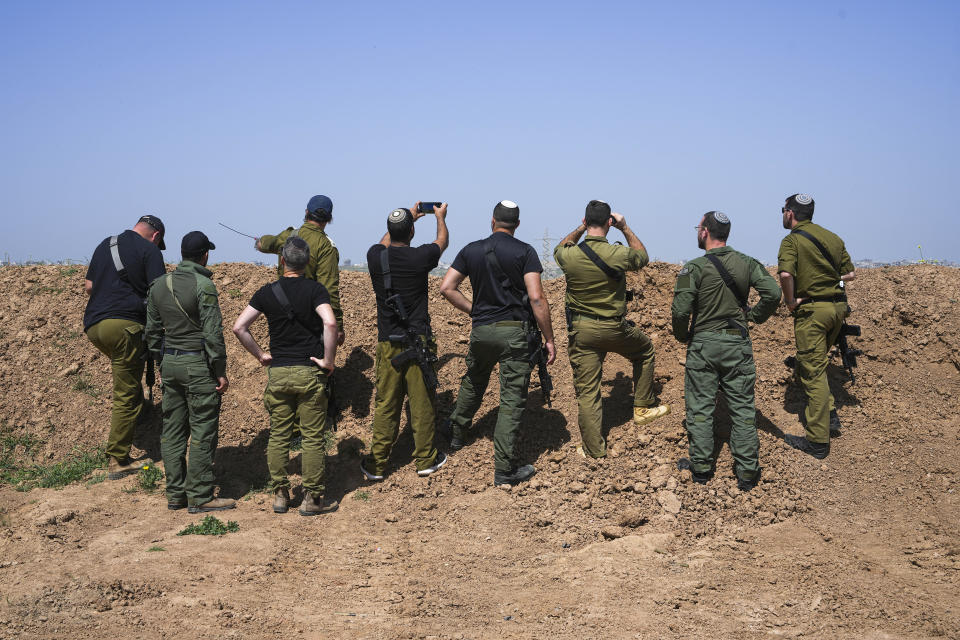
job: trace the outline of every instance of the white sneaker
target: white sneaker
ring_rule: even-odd
[[[446,454],[442,452],[438,452],[437,456],[433,465],[425,469],[417,471],[417,475],[421,477],[426,477],[436,472],[447,462],[447,458]]]

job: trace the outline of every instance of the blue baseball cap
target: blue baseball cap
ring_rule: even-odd
[[[307,214],[313,217],[318,217],[322,220],[330,220],[332,216],[333,204],[331,199],[324,195],[314,195],[309,201],[307,205]]]

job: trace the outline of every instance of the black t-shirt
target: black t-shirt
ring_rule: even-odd
[[[484,244],[488,240],[493,243],[494,251],[504,273],[521,292],[526,292],[523,276],[527,273],[542,273],[542,267],[538,256],[532,246],[504,232],[495,232],[488,239],[475,241],[469,244],[460,251],[450,267],[469,277],[473,291],[472,319],[475,326],[506,320],[530,320],[522,302],[522,295],[513,288],[503,287],[494,275],[486,256]]]
[[[386,299],[381,262],[383,251],[387,249],[392,282],[392,292],[399,295],[408,316],[411,329],[418,334],[426,334],[430,323],[428,307],[428,273],[437,266],[442,252],[441,248],[435,243],[424,244],[418,247],[398,246],[387,248],[378,243],[372,246],[367,252],[367,264],[376,297],[377,305],[378,340],[387,341],[391,335],[404,335],[404,329],[385,303]]]
[[[155,245],[130,229],[118,235],[118,251],[125,270],[125,278],[121,278],[116,268],[111,254],[109,237],[104,239],[96,248],[88,266],[86,278],[94,283],[84,314],[84,330],[104,319],[125,319],[145,323],[146,319],[145,300],[150,283],[166,271],[161,250]]]
[[[325,287],[316,281],[300,277],[281,277],[279,281],[292,309],[296,319],[290,319],[272,291],[273,283],[262,286],[252,297],[249,305],[267,317],[270,339],[269,350],[273,358],[271,366],[315,366],[309,356],[323,358],[323,322],[315,310],[320,304],[330,304],[330,297]]]

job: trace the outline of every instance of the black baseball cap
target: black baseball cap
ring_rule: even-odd
[[[159,249],[164,250],[166,249],[164,240],[165,230],[165,226],[159,217],[149,214],[141,217],[138,222],[142,222],[147,224],[160,233],[160,241],[158,245]]]
[[[201,254],[209,250],[215,249],[215,246],[203,232],[199,231],[191,231],[184,236],[181,243],[181,253],[187,255],[196,255]]]

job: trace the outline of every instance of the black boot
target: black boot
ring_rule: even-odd
[[[536,470],[532,465],[524,465],[507,472],[495,471],[494,484],[497,486],[505,484],[515,485],[530,478],[535,474]]]
[[[714,471],[710,470],[705,472],[698,472],[693,469],[692,464],[688,458],[680,458],[677,463],[678,470],[691,470],[691,478],[693,482],[703,485],[707,484],[714,475]]]
[[[829,429],[831,437],[837,437],[841,436],[842,423],[840,422],[836,408],[830,412],[829,419]]]
[[[814,443],[807,440],[806,437],[786,434],[783,440],[790,446],[794,448],[810,455],[817,459],[823,459],[827,457],[829,453],[830,447],[829,443]]]

